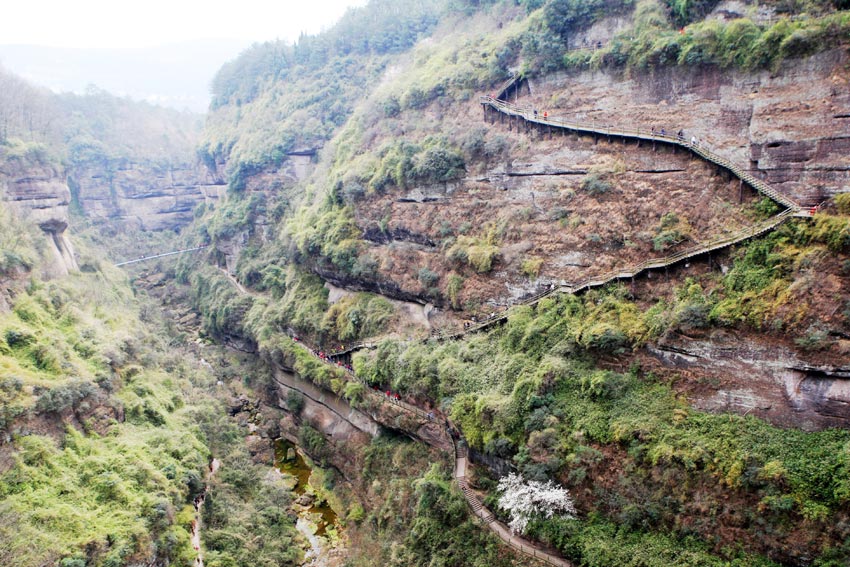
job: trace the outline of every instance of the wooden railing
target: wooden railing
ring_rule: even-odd
[[[576,282],[561,285],[540,292],[518,301],[513,305],[534,305],[542,299],[557,293],[577,294],[592,288],[601,287],[617,280],[631,279],[648,270],[668,267],[694,257],[706,254],[719,249],[725,248],[765,233],[775,228],[796,214],[797,210],[789,209],[763,222],[730,235],[703,244],[686,249],[666,257],[657,258],[646,260],[627,270],[613,271]],[[509,315],[509,309],[456,333],[435,336],[439,340],[456,340],[467,334],[483,330],[506,320]]]
[[[543,116],[539,111],[536,115],[533,108],[516,105],[488,96],[481,96],[480,100],[481,104],[492,108],[504,114],[521,118],[529,122],[574,131],[660,142],[680,146],[689,150],[706,160],[726,169],[759,192],[787,208],[794,209],[796,213],[801,210],[800,205],[792,199],[782,194],[729,160],[713,152],[700,143],[691,143],[683,136],[631,128],[567,120],[552,116]]]

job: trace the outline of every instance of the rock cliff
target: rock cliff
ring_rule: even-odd
[[[14,210],[20,216],[39,226],[44,233],[47,261],[43,269],[47,277],[57,277],[78,269],[72,245],[66,234],[68,223],[68,212],[71,196],[69,188],[61,174],[60,168],[46,160],[33,157],[11,155],[7,152],[0,150],[0,189],[4,199]]]
[[[200,203],[218,199],[224,193],[225,185],[223,180],[199,164],[182,163],[165,165],[152,162],[121,161],[90,163],[71,167],[68,172],[69,183],[74,190],[74,196],[87,217],[100,221],[118,221],[141,230],[176,230],[188,223],[192,218],[193,209]]]
[[[684,132],[687,139],[694,137],[721,155],[750,168],[753,173],[805,205],[816,205],[828,197],[850,189],[850,92],[846,70],[850,57],[845,50],[839,48],[800,60],[788,60],[776,71],[742,72],[709,67],[669,67],[631,73],[591,71],[546,76],[530,83],[531,96],[519,97],[554,116],[624,127]]]

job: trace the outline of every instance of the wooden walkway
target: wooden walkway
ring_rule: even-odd
[[[437,449],[444,450],[448,447],[453,448],[455,464],[454,469],[454,478],[469,506],[477,518],[489,529],[506,544],[519,552],[537,559],[547,564],[562,567],[574,567],[571,563],[556,555],[552,554],[511,532],[509,528],[497,520],[494,514],[488,509],[469,485],[467,479],[468,461],[468,451],[464,440],[456,441],[450,430],[450,426],[446,426],[443,431],[446,437],[451,441],[451,445],[428,443]],[[337,364],[328,358],[319,357],[317,350],[307,345],[299,339],[296,344],[324,363],[344,369],[349,376],[368,387],[366,396],[380,404],[391,404],[415,415],[421,420],[446,419],[435,416],[415,405],[373,390],[350,370]],[[340,396],[340,402],[348,404]],[[288,384],[291,389],[294,385]]]
[[[723,157],[698,144],[692,144],[683,138],[652,131],[635,130],[570,121],[555,117],[542,117],[539,111],[536,116],[532,108],[518,106],[490,96],[481,96],[481,104],[507,116],[542,126],[558,128],[578,132],[663,143],[683,147],[705,160],[725,169],[760,193],[784,207],[784,211],[764,221],[731,234],[698,244],[668,256],[652,258],[626,269],[613,271],[582,280],[552,287],[518,301],[514,305],[534,305],[544,298],[559,293],[577,294],[590,289],[604,286],[615,281],[629,280],[651,270],[666,268],[706,254],[732,246],[772,231],[792,217],[811,218],[812,212]],[[510,314],[509,309],[455,333],[445,334],[436,333],[430,337],[439,340],[455,340],[504,322]],[[373,343],[360,343],[347,348],[345,354],[350,354],[363,348],[374,348]],[[514,77],[498,88],[500,93],[507,92],[518,79]]]
[[[809,217],[809,211],[736,165],[706,148],[686,142],[683,138],[657,133],[566,121],[558,118],[542,117],[532,109],[516,106],[492,97],[481,97],[481,104],[513,118],[542,126],[565,129],[581,133],[665,143],[683,147],[704,159],[727,170],[762,194],[786,208],[783,212],[767,220],[727,236],[708,241],[669,256],[649,259],[626,270],[614,271],[580,281],[553,287],[519,301],[517,305],[534,305],[544,298],[557,293],[576,294],[617,281],[631,279],[648,270],[665,268],[692,258],[725,248],[771,231],[793,216]],[[574,567],[569,561],[533,545],[529,541],[514,534],[487,509],[467,482],[468,452],[464,441],[456,442],[447,424],[445,435],[451,440],[454,451],[454,478],[475,516],[506,544],[521,553],[558,567]],[[351,370],[337,362],[340,358],[365,348],[374,348],[374,343],[357,343],[320,357],[317,350],[298,340],[297,344],[325,363],[343,369],[350,377],[366,386],[366,396],[379,403],[390,403],[423,419],[431,421],[436,417],[417,406],[373,390]],[[437,336],[437,340],[456,339],[506,321],[509,310],[457,333]],[[178,251],[117,264],[121,265],[201,249],[202,247]],[[250,293],[241,284],[228,274],[228,278],[242,294]]]
[[[495,515],[485,507],[478,495],[471,489],[467,481],[468,453],[465,443],[455,443],[455,464],[454,477],[468,504],[477,518],[489,529],[506,544],[519,552],[537,559],[549,565],[554,565],[560,567],[573,567],[572,563],[557,555],[550,553],[539,547],[532,544],[527,540],[512,533],[508,527],[496,520]]]
[[[512,306],[527,305],[535,305],[542,299],[560,293],[577,294],[593,288],[601,287],[616,281],[629,280],[650,270],[665,268],[699,256],[722,249],[769,232],[797,214],[797,210],[789,209],[765,221],[725,237],[716,239],[681,251],[671,256],[648,259],[628,269],[610,272],[575,282],[553,287],[518,301]],[[509,309],[456,333],[436,336],[437,340],[454,340],[459,339],[470,333],[478,332],[504,322],[509,316],[511,311]]]
[[[344,370],[348,376],[366,387],[365,396],[379,404],[390,404],[414,415],[421,421],[443,420],[446,425],[443,432],[448,441],[444,443],[427,443],[439,450],[454,450],[454,479],[475,516],[489,529],[506,544],[519,552],[537,559],[547,564],[562,567],[574,567],[571,563],[532,544],[527,540],[514,534],[503,524],[497,521],[494,514],[484,506],[483,502],[470,487],[467,480],[468,456],[465,440],[456,441],[447,418],[436,415],[410,403],[374,390],[347,367],[342,366],[327,355],[323,357],[319,355],[319,350],[305,343],[300,339],[292,338],[294,344],[303,349],[316,359],[331,366]],[[276,378],[277,383],[287,388],[296,390],[327,407],[340,417],[359,429],[365,431],[364,424],[351,423],[352,413],[362,413],[355,409],[339,394],[328,392],[334,399],[330,401],[312,390],[324,389],[314,383],[300,384],[299,379],[282,382]],[[241,294],[250,294],[235,278],[227,278]],[[361,343],[348,348],[344,352],[373,346],[367,343]],[[350,407],[351,412],[344,411],[339,408],[340,404]]]
[[[530,124],[582,133],[662,143],[682,147],[708,161],[725,169],[760,193],[789,209],[793,209],[797,213],[807,214],[797,202],[779,192],[729,160],[716,154],[700,143],[692,143],[684,138],[676,135],[609,125],[571,121],[552,116],[547,116],[530,107],[525,107],[509,103],[490,96],[482,96],[479,101],[485,109],[489,108],[510,118],[523,120]]]

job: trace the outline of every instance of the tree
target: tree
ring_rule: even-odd
[[[513,533],[524,533],[529,521],[535,517],[550,518],[556,514],[568,518],[575,518],[576,511],[568,490],[562,487],[557,486],[552,482],[527,481],[520,475],[512,473],[500,480],[498,489],[502,494],[498,501],[499,507],[510,513],[512,520],[508,523]]]

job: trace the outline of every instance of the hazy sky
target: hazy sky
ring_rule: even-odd
[[[192,0],[22,0],[5,3],[0,21],[0,44],[27,44],[60,47],[147,47],[202,38],[228,38],[245,40],[249,42],[272,40],[277,38],[295,40],[301,32],[314,33],[333,24],[349,6],[365,5],[365,0]]]
[[[209,82],[222,64],[253,43],[277,39],[295,41],[302,32],[314,34],[333,25],[349,7],[365,5],[365,0],[167,0],[11,0],[4,4],[0,21],[0,65],[32,82],[59,92],[84,92],[90,83],[117,95],[203,113],[209,105]]]

